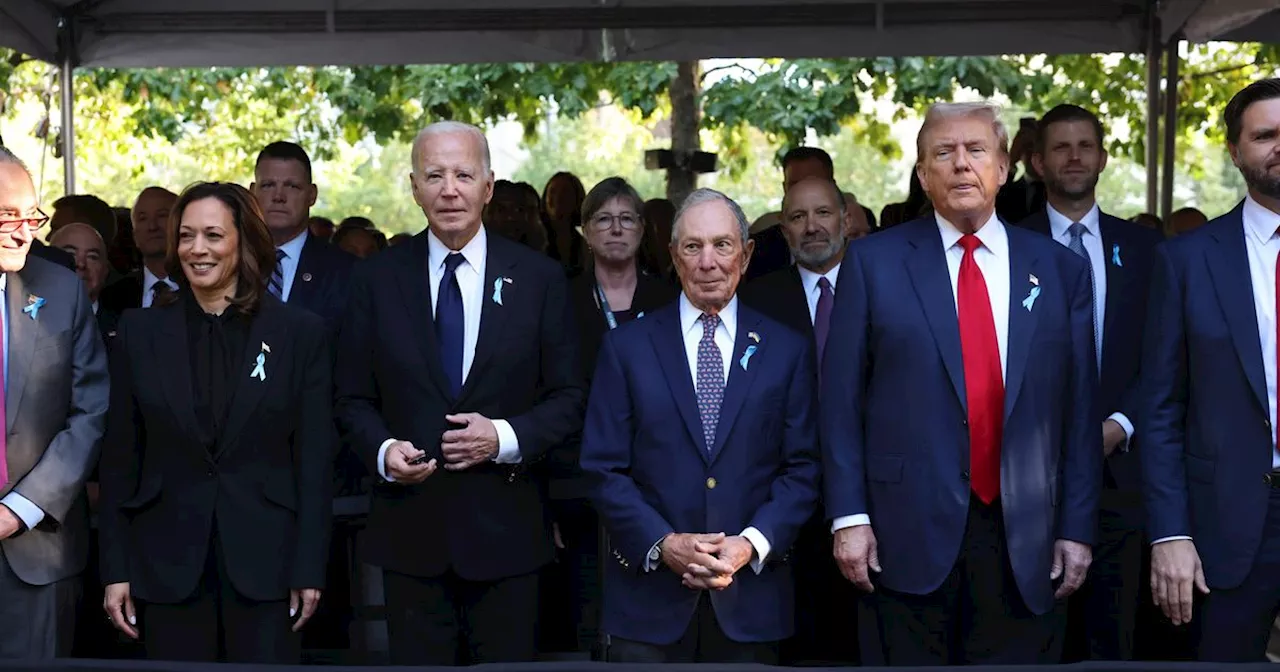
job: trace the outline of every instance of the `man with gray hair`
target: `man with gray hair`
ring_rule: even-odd
[[[69,656],[78,588],[75,577],[87,566],[88,513],[83,484],[96,462],[109,396],[106,355],[84,286],[74,274],[42,259],[27,257],[35,232],[49,220],[37,206],[36,193],[28,171],[15,156],[0,146],[0,351],[3,380],[0,392],[0,456],[0,659]]]
[[[494,184],[486,138],[476,127],[449,122],[431,125],[414,140],[411,188],[430,226],[409,241],[379,253],[379,262],[358,267],[353,276],[339,349],[336,414],[345,438],[378,479],[363,540],[366,561],[383,569],[391,663],[399,665],[443,665],[530,661],[534,658],[539,570],[552,560],[554,551],[540,484],[530,466],[581,428],[583,403],[574,325],[563,269],[544,255],[488,232],[480,217]]]
[[[1090,278],[1085,260],[1048,237],[1004,225],[995,215],[995,197],[1008,172],[1007,136],[994,108],[984,104],[939,104],[929,110],[919,136],[917,173],[936,213],[879,233],[850,247],[842,264],[829,339],[841,347],[829,349],[823,362],[821,420],[826,513],[835,535],[834,554],[846,578],[876,597],[887,663],[893,665],[1057,663],[1061,657],[1061,601],[1080,587],[1089,566],[1097,525],[1102,453]]]
[[[776,663],[776,643],[792,634],[794,593],[790,566],[783,561],[816,502],[818,472],[814,412],[813,346],[791,330],[738,302],[737,289],[752,253],[747,220],[738,205],[717,191],[702,189],[692,192],[675,216],[670,250],[684,292],[676,303],[607,333],[591,389],[579,463],[593,485],[591,495],[610,538],[610,558],[606,558],[603,627],[610,638],[609,661],[637,663]]]

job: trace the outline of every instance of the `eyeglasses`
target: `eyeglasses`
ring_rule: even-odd
[[[624,230],[631,231],[637,230],[641,225],[641,221],[640,216],[635,213],[622,213],[618,215],[613,215],[609,213],[601,212],[593,218],[592,223],[595,229],[599,231],[607,231],[612,228],[616,221]]]
[[[13,219],[0,219],[0,233],[12,233],[24,226],[33,232],[42,227],[50,221],[50,217],[46,215],[43,211],[38,208],[36,210],[37,216],[31,216]]]

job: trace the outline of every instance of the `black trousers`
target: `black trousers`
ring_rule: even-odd
[[[1280,488],[1271,489],[1261,544],[1248,574],[1242,584],[1232,589],[1212,589],[1204,600],[1201,614],[1201,628],[1199,660],[1209,662],[1264,662],[1272,625],[1280,611]]]
[[[443,666],[507,662],[529,662],[535,659],[538,608],[539,576],[537,572],[490,582],[467,581],[450,572],[438,577],[417,577],[384,570],[384,585],[391,664]]]
[[[262,602],[247,599],[236,591],[227,574],[219,539],[215,532],[203,575],[195,592],[185,600],[176,604],[144,602],[138,605],[142,640],[148,658],[154,660],[276,664],[300,664],[300,635],[291,631],[294,619],[290,617],[288,600]]]
[[[1141,591],[1142,571],[1142,535],[1124,516],[1124,507],[1130,503],[1118,501],[1120,493],[1104,490],[1100,518],[1099,539],[1093,550],[1093,558],[1085,584],[1069,600],[1069,615],[1065,657],[1067,663],[1091,660],[1124,661],[1133,660],[1136,619]]]
[[[832,535],[821,505],[816,513],[802,528],[791,553],[795,590],[795,635],[781,643],[780,657],[784,665],[842,665],[855,664],[860,660],[858,629],[859,602],[863,594],[842,575],[833,555]]]
[[[966,530],[958,562],[938,590],[926,595],[910,595],[877,587],[875,594],[886,661],[889,666],[917,666],[971,664],[1053,664],[1061,661],[1065,612],[1060,609],[1038,616],[1031,613],[1021,598],[1008,558],[1001,507],[997,504],[987,505],[971,496]]]
[[[742,643],[731,640],[724,633],[717,620],[714,608],[708,595],[704,592],[698,602],[695,613],[684,635],[674,643],[666,645],[658,645],[615,637],[611,637],[608,652],[608,662],[649,664],[656,663],[682,663],[757,664],[776,665],[778,661],[778,643]]]

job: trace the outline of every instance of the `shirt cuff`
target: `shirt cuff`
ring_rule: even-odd
[[[1192,537],[1184,535],[1178,535],[1174,536],[1164,537],[1153,541],[1150,545],[1154,546],[1165,542],[1181,540],[1186,540],[1191,541]]]
[[[857,514],[853,515],[841,516],[834,519],[832,523],[831,530],[833,534],[841,529],[852,527],[870,525],[869,514]]]
[[[34,529],[45,518],[45,512],[29,500],[18,493],[12,491],[1,500],[0,503],[10,509],[18,519],[22,521],[28,530]]]
[[[742,531],[741,536],[747,539],[755,549],[755,554],[750,563],[752,570],[758,575],[763,571],[765,563],[771,550],[771,544],[760,531],[753,527],[749,527]]]
[[[1130,421],[1123,413],[1115,412],[1106,419],[1114,421],[1121,426],[1125,434],[1125,440],[1118,446],[1118,450],[1123,453],[1128,453],[1130,446],[1130,442],[1134,433],[1134,427]]]
[[[386,473],[385,455],[390,445],[398,440],[390,437],[381,444],[377,457],[377,467],[378,473],[385,481],[395,483],[394,479]]]
[[[666,535],[655,542],[645,557],[644,564],[644,572],[650,572],[657,568],[660,558],[660,546]]]
[[[500,464],[519,464],[523,460],[519,450],[519,445],[517,436],[507,420],[492,420],[498,437],[499,451],[494,461]]]

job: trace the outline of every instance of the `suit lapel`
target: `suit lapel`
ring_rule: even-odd
[[[232,375],[235,386],[225,428],[214,455],[215,459],[219,459],[229,446],[235,445],[249,418],[257,407],[269,386],[273,385],[273,373],[278,370],[279,363],[292,356],[287,350],[282,326],[279,320],[280,301],[265,293],[259,310],[252,320],[239,367]],[[263,372],[265,380],[252,376],[257,366],[257,357],[263,355]]]
[[[165,392],[165,396],[180,425],[184,427],[190,436],[206,438],[194,413],[194,399],[191,375],[191,362],[188,346],[187,326],[184,306],[180,300],[173,304],[147,310],[158,312],[159,329],[152,333],[152,348],[157,361],[157,371],[164,372],[159,377]]]
[[[1102,329],[1103,361],[1103,370],[1108,369],[1105,365],[1107,346],[1110,341],[1111,328],[1118,316],[1119,309],[1118,300],[1125,292],[1124,288],[1128,279],[1123,267],[1117,265],[1113,262],[1119,255],[1120,241],[1117,236],[1118,230],[1105,214],[1100,214],[1099,223],[1103,246],[1104,257],[1103,262],[1106,278],[1106,287],[1104,324]]]
[[[911,241],[914,250],[907,259],[908,273],[943,361],[954,391],[963,409],[967,410],[963,373],[963,365],[957,313],[945,252],[942,247],[941,238],[931,220],[923,220],[929,222]]]
[[[1038,318],[1038,311],[1024,308],[1023,301],[1035,285],[1031,279],[1035,274],[1038,259],[1025,243],[1025,239],[1013,227],[1006,227],[1008,235],[1010,259],[1010,292],[1006,358],[1005,393],[1005,418],[1006,422],[1014,407],[1022,384]]]
[[[1230,215],[1237,225],[1229,228],[1226,233],[1215,230],[1213,236],[1217,244],[1207,251],[1207,260],[1213,286],[1224,314],[1241,365],[1258,402],[1265,412],[1269,407],[1264,374],[1264,368],[1250,269],[1244,237],[1242,208],[1238,207]]]
[[[11,431],[20,411],[20,404],[34,355],[35,342],[39,335],[39,327],[36,320],[31,319],[23,310],[28,304],[29,291],[20,273],[8,273],[6,282],[8,333],[7,362],[8,374],[6,390],[5,407],[7,424],[6,432]]]
[[[785,300],[793,314],[792,319],[796,325],[802,325],[802,333],[811,339],[815,338],[813,322],[808,310],[808,299],[798,267],[793,263],[787,274],[788,281],[793,296],[799,297],[799,300],[792,300],[789,296]]]
[[[308,233],[300,254],[289,293],[289,303],[297,305],[310,309],[313,305],[321,278],[319,271],[318,256],[315,248],[323,244]]]
[[[464,400],[475,387],[489,361],[498,349],[505,335],[504,328],[511,311],[530,308],[521,304],[521,291],[520,280],[512,276],[513,265],[511,258],[504,254],[502,243],[495,235],[487,234],[485,272],[481,294],[481,319],[473,359],[459,398]],[[500,297],[504,300],[501,306],[495,299]],[[498,283],[503,284],[499,290]]]
[[[1041,209],[1029,217],[1018,225],[1019,227],[1045,235],[1052,237],[1052,232],[1046,209]]]
[[[657,323],[651,333],[651,339],[665,379],[675,400],[675,405],[686,427],[692,444],[703,459],[709,463],[710,455],[706,449],[701,420],[697,411],[698,407],[681,329],[678,305],[672,305],[655,316]]]
[[[765,353],[764,335],[758,332],[760,317],[738,301],[738,323],[736,331],[734,348],[730,357],[729,373],[724,396],[719,415],[714,444],[709,458],[713,463],[721,452],[747,396],[758,369],[761,364],[760,359]],[[743,367],[742,362],[750,346],[756,347],[748,361],[748,366]],[[757,344],[749,335],[754,334],[760,337],[761,342]]]
[[[396,271],[398,288],[403,300],[398,304],[405,308],[411,329],[409,337],[418,342],[429,377],[444,397],[449,398],[450,386],[446,378],[440,358],[439,346],[436,337],[433,315],[433,298],[430,289],[427,231],[425,230],[411,238],[408,258],[401,261]]]

